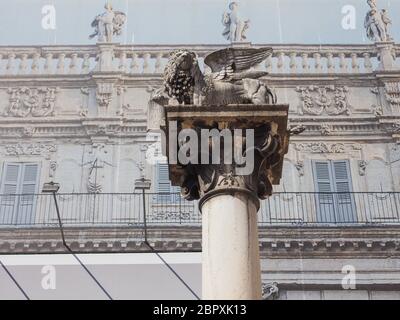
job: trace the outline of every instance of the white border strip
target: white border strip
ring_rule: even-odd
[[[154,253],[123,253],[111,254],[77,254],[83,263],[89,265],[124,265],[147,264],[163,264],[160,258]],[[0,259],[5,266],[28,266],[59,265],[79,265],[78,261],[70,254],[51,254],[41,255],[38,254],[34,255],[0,255]],[[161,256],[169,264],[201,264],[201,253],[162,253]]]

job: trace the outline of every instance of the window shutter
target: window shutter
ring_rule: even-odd
[[[314,161],[314,171],[316,191],[323,194],[316,194],[317,214],[317,222],[330,223],[335,222],[334,201],[333,197],[332,192],[334,192],[332,175],[329,161]]]
[[[39,173],[39,165],[32,163],[8,163],[4,166],[5,170],[3,177],[2,194],[10,194],[10,196],[1,196],[0,217],[3,223],[30,224],[34,219],[35,198],[33,194],[37,192]],[[19,196],[11,196],[17,194]]]
[[[337,194],[336,195],[336,217],[337,221],[342,222],[354,222],[357,220],[356,213],[353,196],[350,192],[352,191],[351,184],[351,179],[349,165],[348,161],[332,161],[332,167],[334,174],[335,186]]]
[[[37,191],[38,181],[38,173],[39,169],[37,164],[24,164],[23,167],[21,181],[20,186],[21,184],[20,192],[22,195],[20,201],[20,210],[24,212],[24,216],[29,216],[28,214],[32,210],[31,206],[33,205],[35,199],[34,195]]]
[[[316,191],[324,194],[317,194],[316,198],[317,204],[317,218],[319,222],[337,223],[352,222],[356,221],[353,195],[350,192],[352,191],[349,164],[347,160],[339,160],[337,161],[315,161],[314,164]]]
[[[332,177],[331,178],[330,166],[328,161],[315,161],[314,164],[314,169],[316,181],[316,186],[317,192],[326,193],[333,192]]]
[[[170,183],[169,176],[168,164],[164,163],[158,163],[157,166],[157,192],[162,193],[170,193],[171,191],[171,187]]]
[[[24,164],[21,185],[21,194],[33,194],[37,192],[38,178],[38,164]]]
[[[22,166],[21,164],[12,164],[6,163],[4,169],[5,171],[3,176],[4,176],[3,186],[2,190],[2,194],[17,194],[18,192],[18,182]]]
[[[169,171],[168,164],[166,163],[158,163],[157,166],[157,192],[162,194],[157,195],[157,197],[158,201],[165,202],[175,202],[179,201],[179,195],[175,195],[180,192],[179,191],[179,187],[175,187],[171,186],[171,182],[169,178]]]
[[[347,161],[333,161],[333,169],[334,173],[335,183],[336,192],[349,192],[351,191],[350,178],[350,174]]]

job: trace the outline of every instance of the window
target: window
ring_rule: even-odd
[[[156,183],[157,201],[160,202],[175,202],[179,201],[179,197],[178,193],[180,192],[180,188],[171,186],[171,183],[169,177],[169,171],[167,163],[157,163],[156,175],[156,179],[157,185]]]
[[[354,196],[350,193],[352,192],[349,162],[345,160],[340,160],[336,161],[314,161],[313,163],[315,186],[317,193],[316,197],[317,213],[317,222],[336,223],[346,223],[356,222],[357,218],[355,213]]]
[[[35,198],[33,194],[38,192],[39,165],[34,163],[4,163],[0,194],[0,224],[28,224],[33,222],[34,216],[34,212]]]

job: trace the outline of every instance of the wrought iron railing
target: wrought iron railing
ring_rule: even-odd
[[[369,225],[400,225],[400,192],[329,193],[276,193],[267,200],[262,202],[258,218],[260,226],[324,226]],[[57,194],[56,196],[63,225],[69,227],[90,227],[113,226],[118,227],[143,226],[145,217],[144,212],[145,208],[147,226],[201,226],[201,216],[196,202],[189,202],[181,198],[179,194],[171,193],[145,193],[145,207],[141,192],[132,194]],[[58,223],[55,202],[52,194],[26,194],[22,195],[0,195],[0,227],[58,227]]]

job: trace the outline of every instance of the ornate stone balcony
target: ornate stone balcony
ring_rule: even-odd
[[[257,68],[276,74],[359,74],[370,73],[378,69],[379,49],[374,45],[314,45],[278,44],[256,44],[252,47],[270,46],[275,51],[271,57]],[[74,75],[79,74],[84,75],[96,70],[98,58],[101,53],[101,47],[94,45],[88,46],[36,46],[32,47],[16,46],[0,46],[0,76],[55,75]],[[161,74],[171,51],[180,48],[186,48],[196,53],[201,61],[207,54],[224,47],[219,45],[132,45],[111,44],[110,46],[114,52],[113,71],[128,74]],[[400,45],[393,45],[392,52],[398,66],[400,66]]]

